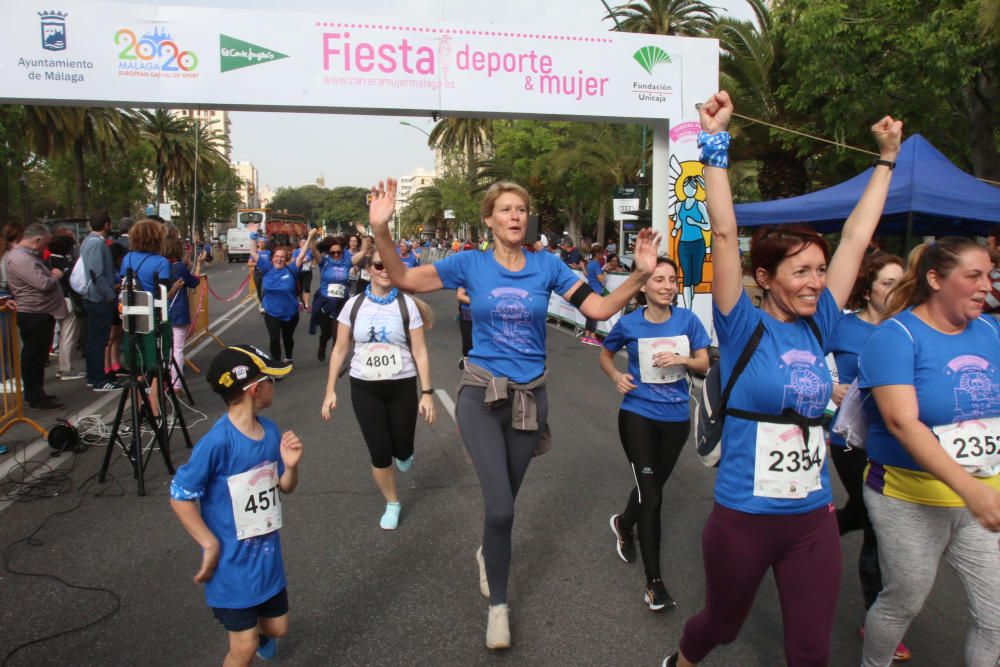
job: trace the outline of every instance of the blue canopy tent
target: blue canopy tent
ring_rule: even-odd
[[[878,234],[905,234],[907,248],[913,235],[986,235],[990,227],[1000,223],[1000,189],[983,182],[959,169],[918,133],[903,141]],[[871,168],[840,184],[801,196],[772,201],[735,205],[738,226],[756,226],[768,224],[806,223],[820,231],[836,231],[840,228],[860,198],[871,174]]]

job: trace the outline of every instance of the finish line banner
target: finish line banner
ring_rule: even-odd
[[[684,82],[718,81],[718,44],[716,40],[605,32],[584,35],[532,30],[527,23],[516,29],[448,24],[432,20],[358,16],[313,12],[241,10],[206,7],[148,6],[109,2],[61,2],[41,4],[30,0],[8,4],[0,31],[0,100],[15,103],[62,103],[144,107],[159,106],[354,113],[427,114],[432,111],[480,116],[555,117],[616,121],[679,118],[703,95],[685,94]]]

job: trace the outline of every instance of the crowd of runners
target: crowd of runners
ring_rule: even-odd
[[[1000,651],[1000,326],[984,313],[994,264],[986,248],[967,238],[947,237],[917,247],[907,260],[869,249],[887,197],[902,136],[902,123],[887,116],[871,127],[880,156],[833,253],[821,235],[802,226],[763,227],[750,243],[750,272],[764,296],[758,308],[744,291],[744,274],[727,171],[731,99],[721,91],[700,106],[702,158],[712,234],[714,327],[719,340],[719,385],[726,387],[714,501],[701,538],[706,590],[703,608],[687,620],[676,651],[661,660],[665,667],[699,665],[717,646],[736,641],[766,573],[773,571],[780,601],[786,662],[793,667],[827,665],[842,568],[840,536],[855,529],[865,531],[857,566],[866,610],[858,612],[864,667],[882,667],[910,657],[903,636],[930,592],[942,555],[955,568],[964,585],[972,621],[963,652],[968,667],[996,667]],[[280,546],[281,494],[295,489],[303,446],[296,436],[257,414],[272,403],[276,381],[291,372],[299,310],[309,313],[311,333],[320,332],[316,357],[330,366],[319,412],[338,427],[338,378],[348,373],[352,407],[370,454],[373,479],[386,504],[377,522],[386,531],[399,527],[401,504],[392,466],[405,473],[413,464],[416,419],[435,420],[434,392],[425,338],[434,320],[416,295],[443,289],[456,290],[463,332],[461,385],[454,409],[462,439],[478,476],[483,498],[483,539],[474,554],[480,591],[488,600],[485,645],[494,651],[511,647],[508,591],[516,497],[532,458],[547,450],[546,321],[550,294],[560,295],[587,317],[587,336],[596,339],[595,321],[608,320],[638,296],[640,306],[618,320],[600,345],[599,365],[623,398],[617,415],[621,442],[634,484],[611,511],[609,547],[628,565],[641,557],[645,581],[642,600],[654,612],[674,607],[661,566],[661,506],[664,487],[692,430],[689,374],[709,371],[709,333],[691,311],[675,305],[681,282],[677,263],[663,256],[659,235],[644,229],[635,240],[632,272],[610,293],[594,275],[582,280],[561,258],[525,245],[531,196],[517,183],[497,182],[486,191],[480,212],[494,242],[486,251],[456,252],[434,263],[420,263],[407,243],[395,243],[388,229],[397,196],[392,178],[373,187],[369,222],[373,238],[318,239],[314,231],[298,248],[254,251],[271,354],[246,345],[227,348],[214,359],[206,378],[228,407],[172,481],[171,502],[182,523],[204,552],[197,576],[215,616],[230,633],[226,665],[248,665],[255,654],[271,658],[288,627],[288,597]],[[850,497],[843,509],[833,506],[827,451]],[[303,273],[320,272],[319,291],[303,300]],[[834,423],[850,423],[843,436],[830,432],[830,405],[844,407]]]

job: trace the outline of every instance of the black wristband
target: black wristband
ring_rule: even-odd
[[[894,170],[896,166],[896,162],[894,161],[885,160],[881,159],[878,159],[873,162],[873,167],[878,167],[876,166],[882,165],[887,166],[890,170]]]
[[[425,395],[431,395],[436,391],[432,388],[428,388],[430,389],[423,389],[421,393]]]

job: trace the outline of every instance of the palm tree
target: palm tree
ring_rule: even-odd
[[[978,16],[979,24],[983,36],[988,36],[992,34],[995,36],[1000,35],[1000,0],[979,0]]]
[[[781,83],[781,73],[784,57],[780,42],[776,35],[770,10],[763,0],[746,0],[755,14],[756,21],[735,20],[727,17],[720,19],[712,34],[721,41],[720,76],[722,87],[731,93],[743,116],[762,120],[774,124],[786,124],[792,116],[777,93]],[[737,160],[760,160],[757,182],[761,196],[766,200],[805,194],[810,184],[804,160],[795,149],[775,137],[767,126],[738,118],[733,124],[732,156]]]
[[[642,162],[642,150],[634,133],[620,126],[578,124],[570,127],[570,140],[566,147],[555,150],[546,155],[550,162],[553,177],[559,180],[572,177],[586,181],[590,192],[596,193],[597,216],[596,227],[596,239],[599,244],[604,244],[611,192],[615,186],[638,183]],[[571,224],[571,233],[575,232],[575,225]]]
[[[156,203],[164,202],[165,187],[169,184],[185,180],[189,174],[193,174],[193,164],[190,160],[193,144],[193,122],[185,117],[177,116],[166,110],[159,109],[152,111],[143,110],[139,112],[141,136],[152,145],[155,156]]]
[[[719,18],[712,6],[698,0],[636,0],[613,8],[605,18],[615,19],[616,24],[615,31],[663,35],[690,36],[705,36]]]
[[[442,191],[434,185],[427,185],[416,190],[410,197],[405,208],[400,212],[401,228],[401,234],[413,235],[418,231],[415,227],[420,226],[426,229],[434,226],[436,236],[442,230],[440,229],[444,222],[444,205]]]
[[[40,157],[49,158],[64,154],[72,155],[75,184],[74,214],[80,218],[86,214],[87,181],[84,160],[85,152],[91,151],[103,156],[112,147],[123,149],[137,140],[138,135],[135,123],[135,116],[131,111],[108,108],[33,106],[26,106],[24,118],[24,131],[30,150]]]
[[[440,150],[446,155],[450,154],[454,155],[461,151],[464,158],[464,175],[471,179],[477,157],[484,158],[491,152],[493,139],[493,121],[489,119],[461,118],[442,118],[432,129],[429,135],[428,144],[432,149]]]

